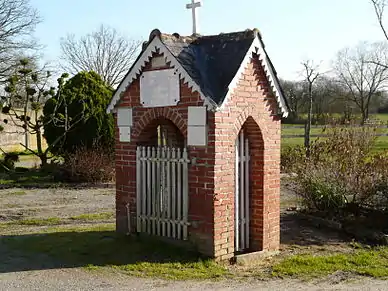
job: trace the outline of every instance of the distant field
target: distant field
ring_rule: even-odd
[[[299,124],[282,124],[282,149],[293,146],[302,145],[304,140],[303,137],[298,137],[298,135],[304,135],[304,129],[303,125]],[[379,151],[388,150],[388,136],[379,136],[376,141],[374,150]],[[316,135],[325,134],[324,130],[324,126],[312,126],[311,131],[311,135]],[[385,122],[388,122],[388,114],[377,114],[371,116],[371,119],[378,119]],[[388,126],[385,128],[379,128],[378,131],[379,134],[388,134]],[[317,139],[317,137],[312,137],[311,139],[312,141]],[[291,137],[295,135],[297,137]],[[323,137],[319,137],[322,139]]]

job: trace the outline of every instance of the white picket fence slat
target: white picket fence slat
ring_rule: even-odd
[[[249,229],[250,221],[250,188],[249,181],[250,169],[249,165],[250,161],[249,144],[248,139],[244,137],[244,133],[242,130],[241,132],[236,140],[235,149],[235,220],[235,251],[243,251],[249,248],[250,233]]]
[[[136,153],[137,161],[136,170],[137,186],[137,231],[160,236],[170,237],[170,238],[187,240],[188,236],[188,164],[190,163],[186,149],[178,149],[167,147],[145,147],[139,146]]]

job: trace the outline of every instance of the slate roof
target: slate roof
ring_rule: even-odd
[[[170,35],[168,34],[159,34],[160,39],[181,64],[190,76],[200,87],[203,93],[210,97],[216,104],[220,105],[223,101],[228,91],[228,87],[241,65],[255,37],[258,36],[262,43],[260,34],[257,29],[249,30],[239,32],[223,33],[217,35],[197,36],[184,37],[177,34]],[[271,62],[272,70],[276,73]]]
[[[148,42],[143,43],[142,51],[123,80],[115,91],[111,102],[107,109],[108,112],[113,109],[121,94],[132,80],[141,72],[141,67],[146,60],[150,57],[149,45],[157,38],[171,54],[175,58],[177,63],[182,67],[204,96],[220,107],[228,93],[229,86],[237,74],[244,61],[244,59],[254,42],[258,39],[266,57],[266,73],[273,83],[274,89],[282,112],[288,114],[289,108],[282,89],[279,84],[276,72],[267,54],[260,34],[257,29],[248,29],[244,31],[203,36],[199,35],[187,36],[181,36],[176,33],[172,34],[163,34],[158,29],[154,29],[150,34]]]

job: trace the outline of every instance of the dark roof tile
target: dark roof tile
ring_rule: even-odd
[[[160,37],[162,41],[185,69],[193,80],[200,86],[202,91],[211,98],[218,104],[221,104],[228,91],[228,86],[237,72],[258,31],[256,30],[246,30],[246,31],[206,36],[196,36],[184,37],[177,35],[161,34]]]

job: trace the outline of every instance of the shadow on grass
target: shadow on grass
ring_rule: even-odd
[[[154,276],[171,279],[202,279],[223,277],[226,273],[226,269],[210,260],[203,258],[196,253],[149,237],[126,236],[120,235],[111,230],[97,229],[92,229],[85,231],[65,231],[59,230],[47,233],[16,235],[3,236],[0,240],[0,254],[2,258],[0,268],[0,273],[34,270],[61,268],[86,267],[90,269],[109,266],[131,275]]]

